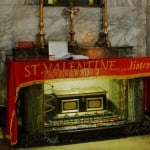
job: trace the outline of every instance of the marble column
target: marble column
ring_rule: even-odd
[[[147,0],[147,55],[150,56],[150,0]]]

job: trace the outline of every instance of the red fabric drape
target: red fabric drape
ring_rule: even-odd
[[[144,58],[128,58],[118,59],[120,58],[113,59],[81,60],[63,60],[51,61],[47,59],[31,59],[25,60],[8,57],[6,61],[7,67],[7,112],[6,135],[9,140],[10,139],[11,144],[16,144],[18,136],[17,133],[17,127],[16,106],[16,102],[18,95],[19,89],[29,85],[42,83],[44,79],[45,80],[57,78],[76,78],[80,77],[101,76],[115,78],[120,78],[127,79],[141,77],[146,77],[150,76],[150,57]],[[149,84],[150,86],[150,78],[145,78],[145,105],[146,109],[150,109],[149,97],[150,91]]]
[[[8,139],[10,139],[12,145],[16,144],[17,142],[17,119],[15,110],[16,110],[15,106],[16,102],[15,104],[16,93],[15,80],[14,76],[15,72],[14,73],[15,69],[15,66],[10,59],[7,59],[7,85],[8,83],[7,88],[7,110],[6,131],[6,135]]]

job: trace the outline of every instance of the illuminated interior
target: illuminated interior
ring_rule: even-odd
[[[126,104],[127,99],[126,95],[127,89],[127,80],[116,80],[98,77],[87,77],[85,78],[58,79],[53,80],[45,81],[44,86],[44,127],[49,127],[60,130],[60,129],[81,128],[92,127],[104,125],[112,123],[119,124],[125,122],[127,118],[127,102]]]

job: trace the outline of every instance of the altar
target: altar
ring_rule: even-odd
[[[149,99],[148,100],[149,90],[150,62],[150,57],[136,58],[111,58],[97,59],[75,60],[51,60],[51,58],[47,56],[42,56],[38,57],[28,57],[23,59],[22,57],[7,57],[8,90],[7,109],[7,116],[6,135],[12,144],[16,144],[19,142],[25,146],[52,145],[77,142],[108,138],[122,136],[127,136],[147,133],[150,131],[149,120],[145,120],[145,111],[150,110]],[[19,125],[17,107],[18,100],[21,104],[20,106],[21,114],[21,125]]]

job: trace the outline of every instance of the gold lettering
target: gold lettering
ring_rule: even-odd
[[[150,68],[150,63],[148,63],[144,62],[146,63],[142,62],[138,63],[135,61],[131,61],[130,66],[130,70],[134,70],[141,69],[139,70],[146,69]]]
[[[84,65],[83,67],[79,61],[78,64],[78,68],[76,69],[81,70],[79,69],[84,69]]]
[[[60,65],[61,64],[57,63],[54,68],[55,69],[59,70],[58,69],[60,70]]]
[[[110,70],[114,70],[115,62],[117,61],[109,61],[110,65],[109,66]]]
[[[49,65],[49,69],[48,67],[44,62],[43,65],[46,73],[48,73],[51,68],[52,68],[52,64]]]
[[[31,71],[29,69],[30,66],[28,64],[26,67],[25,65],[25,70],[26,74],[25,72],[25,77],[30,77],[31,73]]]
[[[99,60],[95,60],[95,69],[98,69],[98,64]]]
[[[106,70],[111,69],[109,70],[114,70],[115,62],[117,61],[106,61],[106,62],[103,60],[101,60],[100,63],[100,68]]]
[[[144,70],[146,68],[150,68],[150,63],[144,63],[143,66]]]
[[[65,70],[66,64],[67,63],[63,62],[63,70]]]
[[[41,64],[35,64],[33,65],[29,65],[25,66],[25,69],[24,67],[26,74],[25,72],[25,77],[30,77],[31,75],[35,75],[33,76],[37,75],[37,67]]]
[[[102,69],[103,69],[107,70],[109,66],[108,60],[106,64],[103,60],[101,60],[100,67]]]
[[[33,75],[35,76],[37,73],[37,67],[41,65],[39,64],[34,64],[36,65],[31,65],[31,68],[33,68]]]
[[[75,64],[74,66],[75,62],[70,62],[70,68],[72,71],[75,67]]]
[[[130,66],[130,70],[133,70],[134,68],[134,63],[136,63],[136,61],[131,61]]]
[[[99,75],[100,73],[100,69],[96,69],[95,72],[96,75]]]

